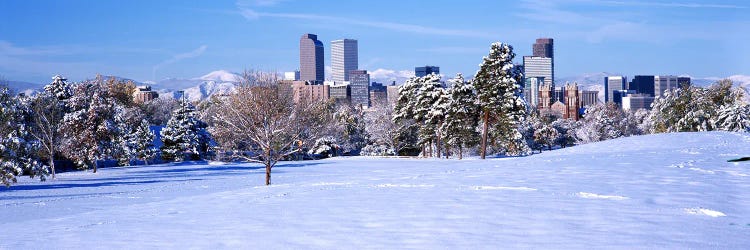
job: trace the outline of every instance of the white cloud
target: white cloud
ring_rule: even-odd
[[[395,70],[378,68],[378,69],[369,72],[371,80],[387,84],[389,84],[394,81],[399,85],[403,83],[408,79],[415,76],[414,70]]]
[[[192,51],[184,53],[177,54],[166,60],[161,62],[160,63],[153,66],[153,73],[155,76],[155,74],[157,70],[163,67],[180,61],[186,59],[197,57],[201,55],[206,51],[207,47],[207,45],[201,45],[200,47]]]
[[[238,3],[239,14],[249,20],[256,20],[262,17],[282,18],[324,21],[355,25],[373,28],[377,28],[402,32],[436,35],[467,37],[490,38],[495,38],[499,36],[490,32],[462,29],[448,29],[409,24],[391,22],[373,21],[332,16],[321,15],[301,13],[284,13],[264,12],[256,11],[247,4],[242,4]]]

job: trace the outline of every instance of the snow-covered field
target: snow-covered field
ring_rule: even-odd
[[[727,159],[750,155],[750,135],[714,132],[651,135],[621,139],[553,151],[522,158],[446,160],[354,157],[302,162],[286,162],[274,169],[273,186],[263,186],[263,168],[253,164],[162,165],[158,166],[101,169],[99,173],[82,172],[58,174],[58,180],[39,183],[24,177],[20,183],[8,189],[0,188],[0,249],[73,248],[79,249],[206,248],[276,249],[281,248],[342,248],[346,249],[443,248],[481,249],[526,248],[675,248],[750,249],[750,163],[727,163]]]

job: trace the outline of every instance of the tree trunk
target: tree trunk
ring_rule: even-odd
[[[441,138],[439,134],[437,134],[436,145],[436,152],[437,150],[436,158],[441,158],[442,148]]]
[[[93,173],[97,173],[97,169],[98,161],[96,160],[94,160],[93,167]]]
[[[267,186],[271,184],[271,164],[270,153],[270,149],[266,154],[265,164],[266,170],[266,184]]]
[[[52,179],[55,179],[55,169],[54,158],[51,153],[50,155],[50,159],[49,162],[51,170]]]
[[[489,114],[486,110],[484,113],[483,122],[483,126],[481,144],[481,159],[485,159],[486,155],[486,148],[487,138],[488,124]]]
[[[459,146],[458,149],[459,154],[459,158],[457,159],[461,160],[462,158],[462,151],[463,147],[461,146]]]

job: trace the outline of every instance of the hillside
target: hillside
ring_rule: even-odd
[[[8,189],[0,189],[0,226],[14,233],[0,235],[0,249],[39,248],[298,248],[461,248],[466,249],[533,248],[748,248],[750,241],[750,163],[726,163],[727,159],[750,155],[750,135],[722,132],[647,135],[578,146],[521,158],[446,160],[354,157],[302,162],[285,162],[274,169],[273,186],[263,186],[263,168],[254,164],[187,164],[101,169],[99,173],[79,172],[58,174],[58,180],[40,183],[24,178],[21,183]]]

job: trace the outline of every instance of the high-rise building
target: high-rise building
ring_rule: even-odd
[[[530,106],[537,107],[539,106],[539,89],[540,85],[544,83],[544,77],[526,77],[524,81],[524,89],[523,93],[526,101]]]
[[[369,91],[370,77],[366,70],[352,70],[349,75],[350,79],[351,103],[356,106],[369,107]]]
[[[544,84],[550,85],[551,91],[555,90],[553,77],[553,73],[552,58],[545,57],[527,56],[523,56],[524,72],[524,77],[528,78],[539,77],[544,77]],[[550,97],[554,99],[554,96],[550,96]],[[551,94],[554,95],[554,93]]]
[[[624,90],[625,88],[625,83],[627,82],[627,78],[623,76],[608,76],[604,78],[605,96],[605,103],[614,102],[614,92],[620,90]]]
[[[533,56],[539,57],[543,57],[554,58],[553,43],[553,39],[551,38],[538,38],[532,47],[533,51]]]
[[[631,90],[635,90],[638,94],[644,94],[654,96],[655,91],[654,90],[654,75],[635,75],[628,85],[627,89]]]
[[[373,106],[386,104],[387,100],[387,87],[381,83],[373,82],[370,87],[369,89],[370,101],[370,106]]]
[[[625,110],[651,109],[651,105],[656,98],[647,94],[629,94],[626,96],[622,97],[622,109]]]
[[[351,39],[342,39],[340,40],[331,41],[331,54],[332,80],[335,82],[349,81],[350,71],[358,69],[358,44],[357,40]]]
[[[553,91],[556,89],[555,83],[554,64],[554,47],[552,38],[538,38],[532,46],[533,57],[550,58],[549,63],[549,76],[545,78],[546,83],[550,84]],[[553,96],[554,101],[558,99]],[[523,65],[526,65],[525,61]],[[525,66],[523,70],[526,70]]]
[[[317,40],[317,35],[313,34],[305,34],[300,39],[300,80],[322,82],[324,81],[324,50],[323,43]]]
[[[669,89],[674,89],[678,88],[683,84],[690,84],[690,77],[679,77],[668,75],[664,76],[654,76],[654,87],[655,97],[663,96],[665,91]],[[682,82],[679,81],[682,80]]]
[[[438,74],[440,73],[439,67],[437,66],[425,66],[423,67],[415,67],[415,76],[418,77],[423,77],[425,76],[433,73]]]
[[[580,102],[579,106],[582,107],[587,107],[587,106],[599,103],[598,95],[598,91],[580,90],[579,91],[579,102]]]

